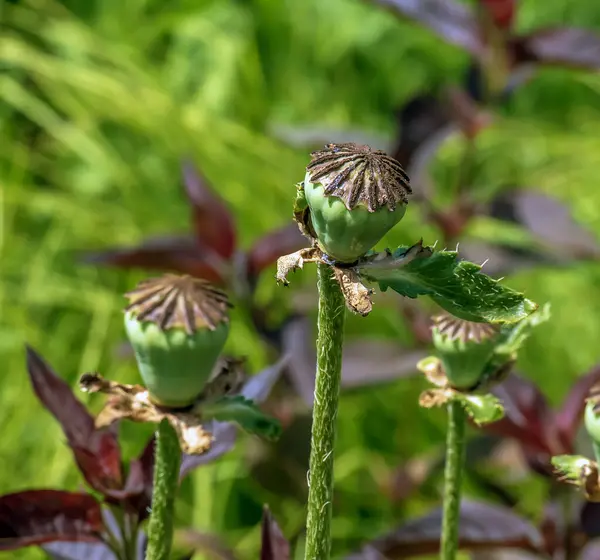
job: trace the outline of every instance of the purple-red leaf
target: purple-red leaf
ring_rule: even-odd
[[[135,511],[142,521],[149,515],[152,497],[155,445],[155,437],[153,436],[149,441],[138,458],[131,461],[128,477],[125,485],[124,494],[126,494],[127,506]]]
[[[479,108],[467,91],[457,88],[448,88],[441,96],[425,95],[417,95],[401,108],[397,116],[400,129],[398,141],[393,152],[394,157],[406,168],[412,182],[419,185],[418,199],[429,199],[432,195],[425,179],[429,163],[439,148],[448,137],[460,132],[469,137],[473,137],[491,122],[490,116]]]
[[[578,379],[574,386],[571,389],[560,409],[556,414],[556,422],[561,433],[565,441],[568,445],[573,446],[585,407],[585,401],[593,385],[600,381],[600,366],[596,366],[590,372]]]
[[[212,192],[199,172],[191,162],[184,162],[182,166],[183,180],[186,194],[193,207],[193,222],[198,244],[213,251],[225,260],[231,260],[236,247],[236,228],[232,215],[222,199]]]
[[[381,383],[391,382],[414,375],[418,372],[416,364],[428,355],[424,350],[409,351],[394,343],[378,340],[366,340],[349,341],[343,352],[342,384],[344,388],[361,387]]]
[[[526,520],[520,517],[507,508],[464,500],[461,505],[459,543],[460,548],[468,550],[517,549],[532,551],[540,551],[543,545],[542,537],[537,529]],[[393,533],[369,543],[363,554],[370,550],[371,558],[375,558],[373,551],[379,552],[388,560],[393,560],[428,554],[434,554],[439,550],[441,530],[442,510],[438,509],[425,516],[408,522]],[[362,558],[356,555],[346,560]]]
[[[489,276],[500,277],[535,266],[544,265],[559,266],[564,260],[533,249],[516,248],[504,245],[493,245],[489,243],[467,240],[462,240],[460,244],[460,254],[463,259],[477,263],[484,263],[483,272]]]
[[[205,279],[218,285],[223,285],[228,274],[227,264],[211,250],[202,248],[191,235],[184,236],[168,236],[147,240],[137,247],[125,248],[114,248],[87,254],[83,259],[88,263],[114,266],[120,268],[139,268],[151,270],[175,272],[186,274]]]
[[[596,542],[591,543],[584,547],[578,560],[597,560],[600,556],[600,542],[596,541]]]
[[[57,541],[44,544],[41,548],[46,552],[55,560],[119,560],[114,552],[103,542],[74,542]],[[119,524],[115,516],[109,508],[103,508],[102,513],[106,532],[110,531],[115,537],[117,541],[122,542],[122,537]],[[146,555],[147,541],[147,537],[143,531],[138,530],[137,534],[136,549],[135,556],[129,560],[144,560]]]
[[[91,495],[53,490],[29,490],[0,497],[0,550],[11,550],[32,545],[38,545],[54,541],[79,541],[96,542],[101,541],[100,534],[103,529],[101,506]]]
[[[407,377],[417,372],[416,363],[426,355],[421,351],[407,351],[397,344],[373,340],[357,340],[346,345],[343,353],[342,388],[353,388],[388,382]],[[282,333],[283,351],[290,356],[287,372],[296,392],[311,407],[314,399],[316,358],[314,340],[311,336],[311,326],[308,318],[300,316],[288,322]]]
[[[280,256],[292,253],[306,247],[310,244],[307,238],[301,234],[297,224],[293,223],[277,229],[261,237],[253,246],[249,252],[247,261],[248,273],[250,277],[256,277],[266,268],[275,263]]]
[[[43,550],[54,560],[118,560],[116,555],[105,543],[78,543],[57,541],[57,542],[48,543],[42,546]]]
[[[505,416],[497,422],[485,426],[486,431],[505,437],[510,437],[518,440],[524,447],[533,452],[551,455],[556,455],[570,452],[565,450],[557,428],[553,412],[550,408],[544,396],[534,383],[515,374],[511,373],[506,380],[492,391],[503,403],[505,410]]]
[[[452,119],[448,108],[438,97],[431,95],[416,95],[398,111],[397,118],[400,129],[397,145],[393,152],[393,156],[404,166],[413,183],[418,184],[422,190],[423,177],[428,167],[428,163],[444,140],[454,132],[456,126]],[[421,194],[417,193],[418,197],[428,199],[433,193],[426,192]]]
[[[585,502],[582,507],[580,513],[580,524],[583,531],[590,540],[595,539],[600,537],[600,503],[594,502]]]
[[[474,55],[478,55],[482,49],[482,44],[479,36],[477,20],[472,12],[465,6],[453,0],[375,0],[378,4],[390,8],[400,16],[417,21],[435,32],[447,41],[465,49]]]
[[[594,236],[574,221],[568,208],[560,202],[540,192],[528,189],[511,189],[503,192],[492,201],[489,208],[489,214],[494,218],[519,224],[526,228],[540,241],[557,253],[572,258],[600,257],[600,248]]]
[[[50,411],[60,424],[82,473],[87,481],[94,489],[104,493],[120,489],[122,484],[121,456],[117,438],[114,432],[109,429],[96,429],[93,418],[80,401],[76,399],[69,385],[57,376],[46,362],[32,348],[26,347],[27,367],[35,393],[44,406]]]
[[[546,65],[555,65],[572,67],[591,70],[600,70],[600,35],[586,29],[567,27],[556,27],[537,30],[530,34],[516,38],[514,47],[516,59],[518,63],[534,62]]]
[[[260,560],[290,560],[290,546],[277,523],[271,514],[269,508],[265,506],[263,510],[262,529],[261,528],[262,542]]]

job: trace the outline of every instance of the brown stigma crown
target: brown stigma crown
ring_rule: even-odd
[[[460,340],[463,342],[474,341],[479,343],[496,335],[499,330],[498,326],[487,323],[479,323],[467,321],[448,314],[441,314],[433,318],[433,328],[436,328],[440,334],[451,340]]]
[[[362,202],[371,213],[385,206],[393,211],[398,203],[406,204],[412,191],[408,176],[398,161],[381,150],[372,150],[369,146],[352,143],[327,144],[324,149],[311,153],[311,162],[306,168],[312,183],[319,183],[323,185],[325,195],[338,197],[343,201],[347,209],[351,210]]]
[[[131,311],[138,320],[151,322],[157,324],[162,331],[183,327],[188,334],[192,334],[199,329],[215,330],[219,324],[229,322],[228,310],[231,306],[225,293],[214,287],[207,281],[187,275],[166,274],[160,277],[147,279],[140,282],[135,289],[124,294],[130,302],[124,311]]]

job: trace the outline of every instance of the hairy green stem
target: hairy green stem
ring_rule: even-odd
[[[167,420],[163,420],[158,427],[155,462],[152,507],[148,530],[148,546],[146,560],[169,560],[173,536],[174,505],[178,482],[181,453],[179,442],[176,432]]]
[[[448,424],[446,454],[443,514],[441,553],[441,560],[455,560],[458,548],[459,534],[460,504],[463,466],[464,468],[466,415],[461,403],[453,399],[448,405]]]
[[[333,277],[331,269],[326,264],[318,264],[319,312],[318,317],[317,363],[313,413],[309,479],[309,487],[305,560],[326,560],[330,559],[331,533],[330,529],[332,513],[334,450],[338,404],[341,374],[343,335],[345,312],[345,301],[338,284]]]

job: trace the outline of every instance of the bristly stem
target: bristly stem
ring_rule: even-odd
[[[322,264],[318,264],[318,283],[319,299],[316,382],[314,400],[311,444],[307,525],[305,560],[326,560],[330,559],[331,541],[331,532],[330,528],[332,514],[334,450],[338,404],[340,387],[345,306],[344,298],[329,266]]]
[[[461,403],[453,399],[448,405],[448,419],[445,472],[441,553],[441,560],[455,560],[459,542],[459,528],[462,475],[464,465],[465,447],[466,414]]]
[[[178,438],[176,432],[167,420],[163,420],[159,425],[157,434],[152,507],[148,530],[148,546],[146,560],[169,560],[173,536],[174,509],[175,497],[177,492],[181,452]]]

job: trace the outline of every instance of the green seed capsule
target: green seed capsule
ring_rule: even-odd
[[[313,153],[311,162],[307,167],[304,185],[305,196],[310,210],[310,222],[321,249],[330,257],[341,262],[350,263],[362,256],[376,245],[387,232],[403,218],[411,189],[408,177],[396,160],[381,151],[354,144],[329,144],[322,150]]]
[[[595,444],[600,446],[600,409],[596,398],[593,398],[587,401],[585,409],[584,421],[587,432],[590,437]]]
[[[125,328],[135,354],[141,376],[151,397],[157,404],[174,408],[189,406],[199,396],[209,379],[217,359],[225,344],[229,330],[228,310],[230,306],[226,295],[205,281],[187,276],[169,275],[141,282],[136,289],[125,295],[131,300],[125,312]]]
[[[452,386],[458,389],[467,390],[476,387],[486,373],[486,367],[493,355],[499,331],[497,327],[486,323],[473,323],[445,314],[434,318],[434,325],[432,331],[432,339],[448,380]]]

